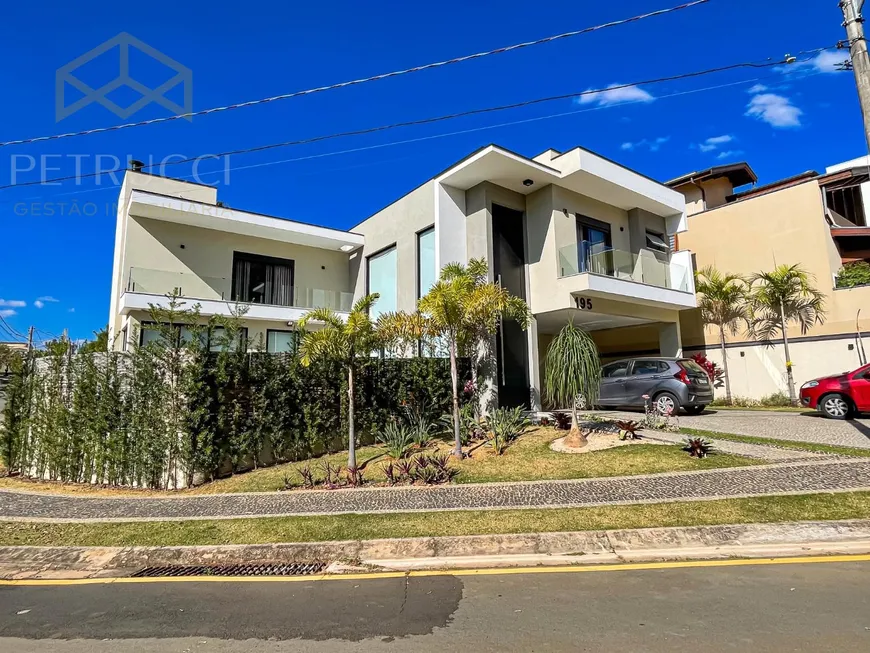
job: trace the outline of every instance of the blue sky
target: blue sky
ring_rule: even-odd
[[[342,228],[350,227],[480,146],[493,142],[530,156],[550,147],[562,150],[580,145],[661,180],[723,162],[749,160],[762,183],[859,156],[866,152],[852,73],[830,72],[832,62],[847,58],[842,51],[791,71],[744,70],[463,119],[233,157],[228,185],[219,188],[219,199],[233,207]],[[349,1],[310,3],[264,2],[245,4],[209,1],[122,3],[53,1],[5,4],[2,24],[0,86],[6,93],[0,111],[0,141],[79,130],[126,122],[94,103],[55,123],[55,70],[124,30],[192,69],[194,109],[201,109],[372,75],[559,33],[678,4],[678,0],[629,0],[619,3],[553,1],[549,3],[444,1],[435,5],[392,1],[361,4]],[[758,61],[834,44],[844,36],[835,0],[712,0],[709,4],[617,28],[435,70],[211,116],[60,141],[0,149],[0,186],[12,182],[12,167],[26,168],[25,154],[36,158],[37,169],[17,174],[17,182],[39,179],[39,160],[45,161],[51,177],[92,171],[97,155],[159,160],[170,154],[189,156],[350,130],[687,72],[744,61]],[[30,324],[50,334],[69,327],[72,337],[85,337],[107,323],[117,191],[107,177],[53,186],[32,186],[0,191],[0,311],[14,328],[24,333]],[[81,69],[82,80],[98,86],[117,76],[117,58],[108,55]],[[165,80],[165,72],[143,58],[130,60],[134,76],[153,87]],[[130,119],[137,120],[168,115],[165,108],[149,104]],[[219,163],[201,165],[202,180],[222,180]],[[111,99],[124,106],[139,96],[119,90]],[[166,169],[174,177],[192,174],[184,165]]]

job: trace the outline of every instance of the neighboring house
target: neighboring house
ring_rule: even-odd
[[[606,359],[634,354],[681,355],[680,311],[696,306],[690,252],[670,252],[669,237],[686,229],[685,197],[659,183],[580,147],[563,153],[550,149],[531,159],[494,145],[479,149],[353,228],[366,236],[362,255],[351,258],[361,269],[357,275],[355,293],[380,292],[379,311],[398,310],[411,311],[436,279],[436,271],[448,262],[484,257],[489,263],[491,278],[528,302],[534,318],[526,333],[510,322],[504,323],[495,340],[496,366],[494,384],[500,404],[540,406],[542,363],[552,338],[570,319],[591,332]]]
[[[327,306],[343,313],[351,308],[353,287],[347,253],[363,245],[362,235],[233,209],[218,204],[215,188],[128,170],[122,185],[118,205],[109,325],[110,346],[119,351],[128,347],[132,338],[155,337],[156,331],[140,329],[151,303],[165,305],[165,295],[178,288],[188,309],[199,303],[201,316],[230,315],[237,304],[247,306],[244,322],[250,341],[256,343],[261,336],[269,351],[287,351],[293,348],[294,333],[291,324],[313,307]]]
[[[870,192],[867,161],[860,159],[829,167],[824,175],[811,171],[737,193],[734,189],[756,181],[756,175],[746,163],[716,167],[669,181],[667,185],[686,195],[689,229],[678,237],[678,248],[693,251],[697,270],[710,264],[722,271],[744,275],[771,270],[778,264],[799,264],[814,276],[816,287],[826,295],[826,321],[803,334],[795,324],[788,332],[795,379],[798,385],[813,378],[854,369],[865,361],[859,331],[870,327],[870,287],[836,288],[836,275],[845,262],[870,259],[870,230],[865,214],[865,200]],[[776,392],[787,392],[784,352],[780,343],[767,348],[744,333],[726,339],[733,394],[757,399]],[[697,310],[682,314],[682,336],[687,353],[701,351],[721,365],[718,331],[712,327],[703,330]]]
[[[202,315],[227,314],[236,301],[250,304],[244,320],[251,336],[271,337],[270,352],[288,348],[284,334],[309,307],[324,305],[346,312],[353,299],[374,291],[381,295],[373,313],[397,310],[412,311],[446,264],[483,256],[490,264],[490,277],[527,301],[535,318],[527,332],[506,321],[497,336],[495,380],[491,380],[501,405],[540,406],[541,364],[552,337],[571,319],[591,332],[606,359],[635,354],[681,355],[680,311],[696,306],[690,251],[672,252],[668,242],[687,227],[684,195],[580,147],[563,153],[550,149],[531,159],[492,145],[477,151],[346,232],[232,210],[217,205],[216,189],[128,171],[119,204],[109,332],[117,349],[123,348],[146,317],[148,303],[166,302],[163,295],[178,287],[188,303],[200,303]]]

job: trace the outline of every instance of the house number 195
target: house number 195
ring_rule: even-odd
[[[580,309],[588,310],[592,310],[592,298],[578,297],[575,299],[576,307]]]

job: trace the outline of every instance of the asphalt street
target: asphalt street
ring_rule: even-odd
[[[0,652],[166,652],[305,651],[329,653],[351,651],[526,651],[756,651],[869,651],[870,642],[870,561],[715,567],[673,567],[661,569],[530,574],[510,573],[292,582],[203,582],[0,587]]]

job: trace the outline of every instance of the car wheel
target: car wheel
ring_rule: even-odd
[[[706,406],[704,405],[697,405],[684,408],[685,412],[690,415],[700,415],[705,410]]]
[[[665,414],[676,415],[680,409],[680,403],[678,398],[670,392],[662,392],[653,398],[653,405],[657,412],[663,415]]]
[[[819,404],[819,408],[822,414],[826,417],[833,419],[843,420],[848,418],[852,411],[850,402],[846,397],[837,393],[827,395],[820,400]]]

